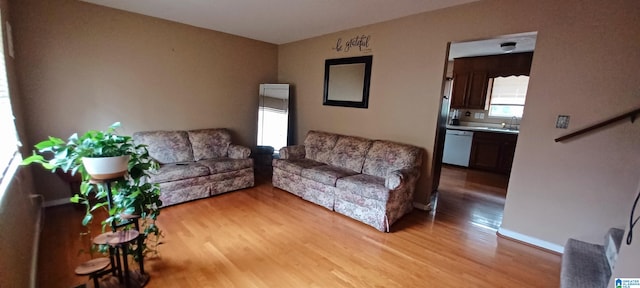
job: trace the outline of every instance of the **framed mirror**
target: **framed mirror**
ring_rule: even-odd
[[[289,127],[289,108],[290,84],[260,84],[259,89],[258,125],[257,146],[267,146],[272,147],[271,151],[278,151],[279,149],[288,145]]]
[[[324,90],[323,105],[352,107],[359,108],[368,108],[369,91],[371,72],[372,56],[361,56],[359,57],[329,59],[325,61]]]

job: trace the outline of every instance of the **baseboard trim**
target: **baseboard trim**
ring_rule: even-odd
[[[30,278],[30,287],[33,288],[37,287],[36,278],[37,280],[38,255],[41,232],[43,228],[43,224],[44,212],[43,213],[44,206],[42,201],[43,199],[42,195],[31,195],[32,202],[35,199],[40,199],[40,201],[36,201],[35,205],[37,210],[36,216],[36,220],[35,231],[32,250],[32,254]]]
[[[425,204],[417,202],[413,202],[413,204],[414,208],[425,211],[430,211],[432,210],[432,206],[431,203],[427,204]]]
[[[563,254],[564,250],[564,247],[550,242],[533,237],[523,234],[507,229],[500,227],[497,232],[497,235],[505,238],[533,246],[556,253]]]
[[[45,208],[48,207],[58,206],[67,204],[71,203],[69,200],[69,198],[60,198],[62,199],[58,199],[44,202],[44,206]]]

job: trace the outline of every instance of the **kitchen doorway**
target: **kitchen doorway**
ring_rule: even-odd
[[[443,83],[443,94],[434,148],[432,205],[434,213],[455,209],[465,209],[474,216],[472,222],[487,229],[497,230],[501,224],[510,173],[520,130],[520,121],[523,116],[531,64],[537,36],[537,32],[524,33],[500,36],[489,39],[449,43],[447,61]]]

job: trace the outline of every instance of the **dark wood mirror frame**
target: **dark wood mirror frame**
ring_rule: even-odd
[[[333,59],[327,59],[325,62],[324,87],[323,105],[351,107],[358,108],[368,108],[369,92],[372,61],[372,56],[361,56],[359,57]],[[353,66],[352,64],[364,64],[363,70],[364,77],[360,87],[360,83],[352,83],[348,85],[358,85],[357,88],[362,87],[362,95],[345,95],[347,96],[330,94],[331,89],[330,84],[335,82],[335,78],[331,79],[330,73],[332,69],[340,68],[342,64],[344,67]],[[337,75],[333,75],[334,78]]]

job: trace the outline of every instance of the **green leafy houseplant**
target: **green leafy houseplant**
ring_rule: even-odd
[[[85,204],[86,212],[82,222],[85,227],[93,220],[95,211],[102,208],[108,211],[108,216],[102,223],[104,232],[106,227],[122,222],[122,215],[139,215],[141,220],[141,233],[145,235],[143,246],[144,254],[152,250],[147,245],[148,236],[155,236],[153,241],[157,245],[161,232],[155,222],[160,212],[159,208],[162,204],[160,198],[160,190],[157,184],[148,183],[149,172],[158,169],[158,163],[151,158],[145,145],[135,145],[131,136],[124,136],[116,134],[116,128],[120,127],[120,123],[116,122],[105,131],[90,130],[82,135],[75,133],[65,141],[56,137],[51,137],[35,145],[37,152],[25,159],[21,165],[37,163],[54,173],[57,169],[70,174],[80,173],[82,177],[80,192],[71,197],[70,202]],[[111,204],[104,185],[94,185],[83,163],[82,158],[109,157],[118,157],[128,156],[127,174],[110,184]],[[90,195],[96,200],[91,201]],[[48,158],[44,156],[53,156]]]

